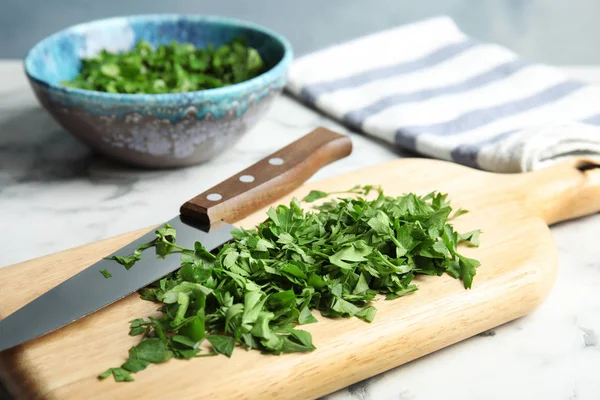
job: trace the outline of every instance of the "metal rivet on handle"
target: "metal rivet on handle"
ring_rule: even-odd
[[[269,159],[269,163],[272,165],[280,165],[284,163],[284,160],[276,157],[277,158],[273,158]]]
[[[216,193],[211,193],[206,196],[207,199],[211,201],[217,201],[222,199],[222,196],[220,194]]]
[[[238,179],[242,182],[249,183],[249,182],[253,182],[255,180],[254,176],[250,175],[243,175]]]

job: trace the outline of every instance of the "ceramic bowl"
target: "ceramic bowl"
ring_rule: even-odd
[[[69,27],[42,40],[29,51],[24,62],[26,75],[40,103],[66,130],[102,154],[133,165],[154,168],[182,167],[204,162],[227,150],[261,119],[286,84],[288,67],[293,57],[291,46],[285,38],[261,26],[248,22],[221,17],[189,15],[139,15],[98,20]],[[147,40],[154,46],[172,41],[190,42],[199,47],[213,43],[216,47],[240,35],[244,36],[249,44],[257,49],[270,69],[253,79],[225,87],[184,93],[162,94],[117,94],[63,87],[60,82],[73,79],[79,72],[82,58],[96,55],[102,48],[113,52],[130,50],[140,40]]]

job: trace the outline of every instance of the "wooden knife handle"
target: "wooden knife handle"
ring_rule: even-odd
[[[550,225],[559,222],[581,217],[600,212],[600,162],[585,158],[574,158],[536,171],[517,175],[524,194],[524,202]]]
[[[352,152],[352,143],[350,138],[322,127],[320,127],[296,141],[247,168],[183,204],[180,209],[180,214],[184,217],[202,224],[212,224],[219,221],[230,223],[240,220],[297,188],[322,167],[347,156]]]

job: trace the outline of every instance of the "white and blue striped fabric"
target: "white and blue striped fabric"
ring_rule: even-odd
[[[557,161],[576,155],[600,157],[600,86],[586,84],[570,79],[559,69],[526,61],[510,50],[494,44],[480,42],[467,36],[448,17],[437,17],[364,37],[298,58],[290,69],[287,91],[351,128],[429,157],[453,161],[464,165],[496,172],[518,172],[535,170]]]

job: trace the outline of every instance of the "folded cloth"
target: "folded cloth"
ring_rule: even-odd
[[[508,49],[468,37],[447,17],[437,17],[360,38],[298,58],[291,66],[287,88],[292,94],[351,128],[429,157],[453,161],[464,165],[496,172],[518,172],[535,170],[565,158],[580,155],[600,158],[600,86],[580,82],[569,78],[559,69],[526,61]]]

